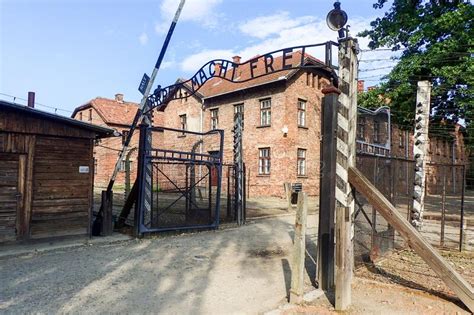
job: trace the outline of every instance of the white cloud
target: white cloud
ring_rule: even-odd
[[[145,45],[148,43],[148,39],[149,39],[147,34],[144,32],[139,36],[138,40],[139,39],[140,44],[144,46]]]
[[[180,21],[191,21],[196,22],[205,27],[213,27],[217,26],[220,15],[219,11],[216,8],[223,0],[187,0],[179,18]],[[155,24],[155,30],[158,34],[162,34],[166,33],[179,5],[180,0],[164,0],[160,6],[161,16],[161,20]]]
[[[192,55],[184,59],[181,63],[181,70],[188,72],[194,72],[196,71],[207,62],[214,59],[226,59],[230,60],[236,54],[231,50],[204,50],[200,52]]]
[[[296,27],[314,22],[315,18],[310,16],[305,16],[297,18],[290,18],[289,13],[285,11],[273,15],[267,16],[263,16],[252,19],[245,22],[238,27],[244,34],[262,39],[266,38],[271,35],[278,34],[284,30],[292,29]]]
[[[254,40],[249,45],[236,49],[218,49],[214,50],[204,49],[185,58],[180,64],[182,70],[192,74],[208,61],[217,58],[230,59],[235,55],[240,55],[243,61],[255,56],[287,47],[321,43],[331,40],[337,41],[337,32],[332,31],[328,28],[324,19],[308,16],[292,18],[287,12],[282,12],[269,16],[255,18],[244,23],[240,28],[242,33],[260,39],[256,44]],[[385,59],[380,61],[361,62],[359,67],[362,71],[358,76],[363,77],[370,77],[371,81],[367,81],[366,85],[374,85],[380,77],[390,72],[389,66],[397,64],[386,59],[400,54],[389,51],[376,51],[374,52],[362,52],[358,57],[363,60]],[[373,18],[352,18],[349,22],[351,35],[355,37],[358,32],[370,28],[370,22]],[[324,47],[307,50],[307,52],[320,59],[324,60]],[[358,38],[360,49],[368,49],[369,40],[365,38]],[[333,53],[333,64],[337,63],[337,51]]]

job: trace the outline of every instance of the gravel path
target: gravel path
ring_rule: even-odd
[[[291,250],[294,216],[260,220],[240,228],[109,244],[87,246],[0,259],[0,313],[111,313],[202,314],[259,313],[276,307],[285,300],[289,284],[289,259]],[[316,217],[313,213],[308,219],[308,251],[314,255],[316,237]],[[312,262],[308,260],[308,275],[314,272]],[[310,285],[309,276],[306,285]]]

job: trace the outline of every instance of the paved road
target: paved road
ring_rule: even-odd
[[[289,284],[289,259],[291,250],[294,216],[259,220],[240,228],[110,244],[86,246],[0,259],[0,313],[23,313],[27,312],[52,313],[116,313],[199,314],[257,313],[275,308],[284,301]],[[316,235],[316,215],[309,216],[308,241],[308,250],[314,254]],[[314,274],[314,267],[308,258],[307,285],[311,285],[308,274]]]

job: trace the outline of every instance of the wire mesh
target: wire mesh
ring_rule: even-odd
[[[145,168],[150,166],[150,200],[144,199],[144,205],[139,208],[142,213],[142,223],[147,231],[154,231],[179,228],[209,227],[218,225],[218,219],[220,199],[220,191],[222,168],[222,133],[216,130],[205,133],[193,132],[160,127],[148,128],[151,133],[151,148],[147,150]]]
[[[426,163],[426,192],[423,225],[421,229],[422,235],[433,245],[455,250],[464,248],[461,233],[465,240],[468,236],[463,218],[466,214],[465,196],[464,178],[465,180],[465,165]],[[362,154],[357,155],[357,167],[394,206],[409,221],[412,208],[415,170],[415,161],[406,159]],[[356,192],[355,223],[355,235],[354,250],[356,263],[360,263],[370,260],[374,260],[395,248],[405,248],[406,244],[402,238],[386,221],[362,195]]]

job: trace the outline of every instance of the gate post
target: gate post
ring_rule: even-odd
[[[242,113],[236,112],[234,118],[234,147],[233,145],[234,153],[235,177],[235,194],[236,210],[237,214],[236,216],[238,225],[241,225],[245,223],[244,210],[244,174],[243,176],[244,168],[243,162],[242,141]]]
[[[335,175],[336,171],[336,138],[338,97],[341,92],[333,86],[329,86],[322,90],[323,95],[321,132],[322,138],[320,157],[321,162],[320,179],[319,214],[318,241],[318,254],[317,258],[318,266],[318,279],[319,288],[323,290],[331,290],[334,286],[334,231],[335,191],[336,179]],[[291,200],[288,204],[291,205]]]
[[[135,205],[134,225],[135,229],[134,232],[136,237],[141,237],[141,226],[144,221],[144,212],[146,205],[146,196],[145,189],[146,191],[147,182],[145,177],[147,165],[149,164],[147,160],[147,153],[148,149],[147,144],[148,123],[147,125],[144,121],[139,127],[139,138],[138,161],[137,178],[136,180],[138,193]]]
[[[356,166],[356,139],[357,117],[357,85],[358,63],[356,55],[358,52],[358,42],[354,39],[349,37],[339,40],[339,88],[342,92],[339,96],[338,112],[337,117],[337,142],[336,165],[336,208],[345,207],[345,215],[337,217],[345,222],[336,222],[337,226],[347,225],[347,228],[341,229],[345,234],[341,239],[343,242],[336,247],[336,263],[335,270],[336,274],[335,307],[336,310],[345,310],[351,305],[351,287],[354,261],[353,252],[353,244],[354,228],[353,224],[354,208],[354,191],[348,180],[348,169]]]

